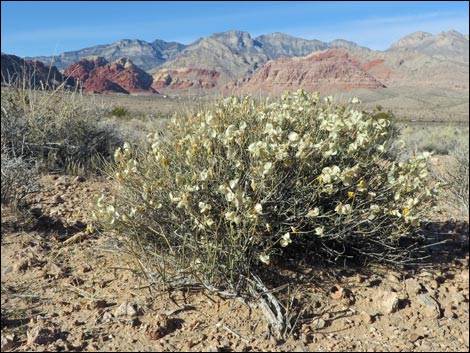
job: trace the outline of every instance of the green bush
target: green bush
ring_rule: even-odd
[[[384,113],[358,111],[352,106],[359,101],[353,98],[350,106],[335,105],[330,97],[321,100],[317,94],[310,94],[300,91],[284,94],[279,101],[258,103],[250,97],[230,97],[218,100],[212,108],[186,117],[175,117],[169,125],[167,135],[149,134],[147,147],[142,151],[128,143],[116,151],[114,168],[115,194],[113,199],[99,198],[96,214],[106,228],[124,236],[141,257],[159,268],[161,276],[179,276],[195,279],[213,287],[244,291],[252,278],[290,257],[330,261],[342,261],[346,259],[372,259],[387,263],[402,264],[410,259],[410,248],[400,247],[402,238],[416,240],[420,222],[433,202],[436,194],[435,186],[429,183],[427,164],[429,154],[419,155],[408,161],[398,162],[389,151],[395,130]]]
[[[42,91],[29,89],[25,86],[2,88],[1,103],[1,136],[2,152],[12,157],[23,157],[28,160],[36,160],[40,165],[42,171],[65,173],[85,173],[98,171],[102,166],[99,162],[104,158],[111,157],[115,148],[122,142],[115,132],[102,123],[106,111],[93,104],[86,104],[80,93],[66,90],[61,86],[53,90]]]
[[[125,117],[129,115],[129,110],[124,107],[120,106],[116,106],[118,107],[114,107],[111,111],[111,114],[116,117],[121,118]]]

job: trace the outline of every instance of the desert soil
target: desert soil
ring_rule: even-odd
[[[433,248],[433,266],[421,266],[405,271],[392,270],[376,266],[365,269],[343,268],[302,268],[282,274],[305,284],[293,294],[303,313],[291,335],[284,341],[273,337],[260,309],[238,300],[228,299],[206,291],[183,289],[166,294],[149,287],[135,258],[122,252],[120,243],[111,235],[94,230],[85,232],[87,225],[92,223],[91,204],[107,185],[107,180],[48,175],[41,178],[42,187],[30,212],[37,218],[29,223],[7,209],[2,209],[1,250],[1,351],[310,351],[469,351],[469,281],[468,222],[452,219],[451,215],[438,215],[439,220],[428,227],[429,234],[445,244]]]

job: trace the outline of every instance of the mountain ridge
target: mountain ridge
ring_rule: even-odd
[[[246,85],[250,88],[256,81],[259,87],[281,86],[271,74],[263,76],[270,82],[260,83],[259,72],[272,72],[274,67],[284,80],[293,79],[296,84],[314,89],[329,81],[333,87],[359,87],[370,79],[370,87],[396,87],[403,86],[451,88],[468,90],[468,53],[469,41],[467,36],[452,30],[433,35],[427,32],[415,32],[401,38],[384,51],[375,51],[352,42],[340,39],[329,42],[325,42],[315,39],[309,40],[277,32],[252,37],[247,31],[231,30],[200,38],[188,45],[160,40],[149,42],[136,39],[123,39],[108,45],[102,45],[64,53],[54,58],[62,65],[72,62],[67,68],[87,58],[94,61],[98,56],[109,63],[114,63],[126,57],[132,68],[123,73],[119,65],[114,65],[112,70],[100,69],[101,75],[95,86],[110,91],[119,87],[128,92],[172,89],[183,90],[196,88],[209,89],[213,91]],[[329,52],[323,64],[308,64],[306,58],[323,51]],[[305,71],[308,65],[311,70],[321,70],[313,73]],[[304,77],[305,81],[297,81],[298,77]],[[73,63],[78,57],[87,56]],[[130,91],[121,86],[129,85]],[[297,60],[285,60],[285,58],[294,58]],[[42,57],[46,61],[52,57]],[[372,83],[372,78],[380,84]],[[328,72],[324,71],[324,67],[328,67]],[[298,70],[304,72],[300,76]],[[125,82],[126,77],[130,82]]]

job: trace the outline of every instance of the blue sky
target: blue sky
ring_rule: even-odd
[[[278,1],[265,2],[247,1],[157,1],[153,2],[141,1],[1,1],[1,50],[6,53],[24,56],[54,55],[101,44],[109,44],[121,39],[141,39],[149,42],[158,39],[188,44],[201,37],[233,29],[247,31],[253,36],[275,32],[281,32],[298,37],[328,41],[339,39],[350,40],[375,50],[385,50],[395,41],[415,31],[424,31],[436,34],[452,29],[467,35],[469,31],[469,3],[465,1],[420,1],[390,2]]]

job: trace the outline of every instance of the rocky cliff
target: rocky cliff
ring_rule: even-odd
[[[114,62],[110,63],[105,59],[101,57],[95,57],[88,59],[82,59],[77,63],[70,66],[64,71],[64,74],[75,78],[84,89],[89,92],[112,93],[157,93],[151,86],[154,81],[150,75],[138,67],[130,60],[126,58],[120,58]]]

